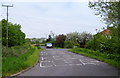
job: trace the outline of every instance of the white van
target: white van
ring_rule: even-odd
[[[46,48],[52,48],[53,47],[52,43],[46,43]]]

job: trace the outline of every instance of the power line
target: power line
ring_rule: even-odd
[[[11,5],[5,4],[7,5],[3,4],[2,3],[2,7],[6,7],[7,9],[7,19],[6,32],[6,49],[7,47],[6,52],[8,48],[8,9],[9,7],[13,7],[13,5]]]

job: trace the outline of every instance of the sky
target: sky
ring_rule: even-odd
[[[96,33],[96,29],[100,29],[107,26],[102,22],[100,20],[102,19],[99,17],[94,15],[95,11],[89,8],[88,5],[88,1],[82,0],[79,2],[78,0],[70,1],[66,0],[57,2],[55,1],[50,1],[52,2],[46,1],[35,1],[31,0],[34,2],[27,1],[29,2],[20,2],[17,0],[18,2],[6,2],[0,1],[1,7],[0,5],[0,20],[2,19],[6,19],[6,8],[4,7],[2,7],[2,4],[6,4],[6,3],[15,5],[13,6],[15,7],[10,7],[9,10],[9,22],[16,23],[16,24],[20,24],[22,28],[21,30],[26,34],[26,38],[38,38],[43,37],[47,38],[51,31],[56,35],[61,34],[66,34],[72,32],[80,32],[80,33],[84,32],[88,32],[94,34]]]

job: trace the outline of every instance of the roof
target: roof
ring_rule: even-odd
[[[109,29],[106,29],[101,32],[99,32],[103,35],[109,35],[113,32]]]

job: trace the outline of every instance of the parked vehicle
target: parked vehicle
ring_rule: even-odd
[[[46,43],[46,48],[52,48],[53,47],[52,43]]]

